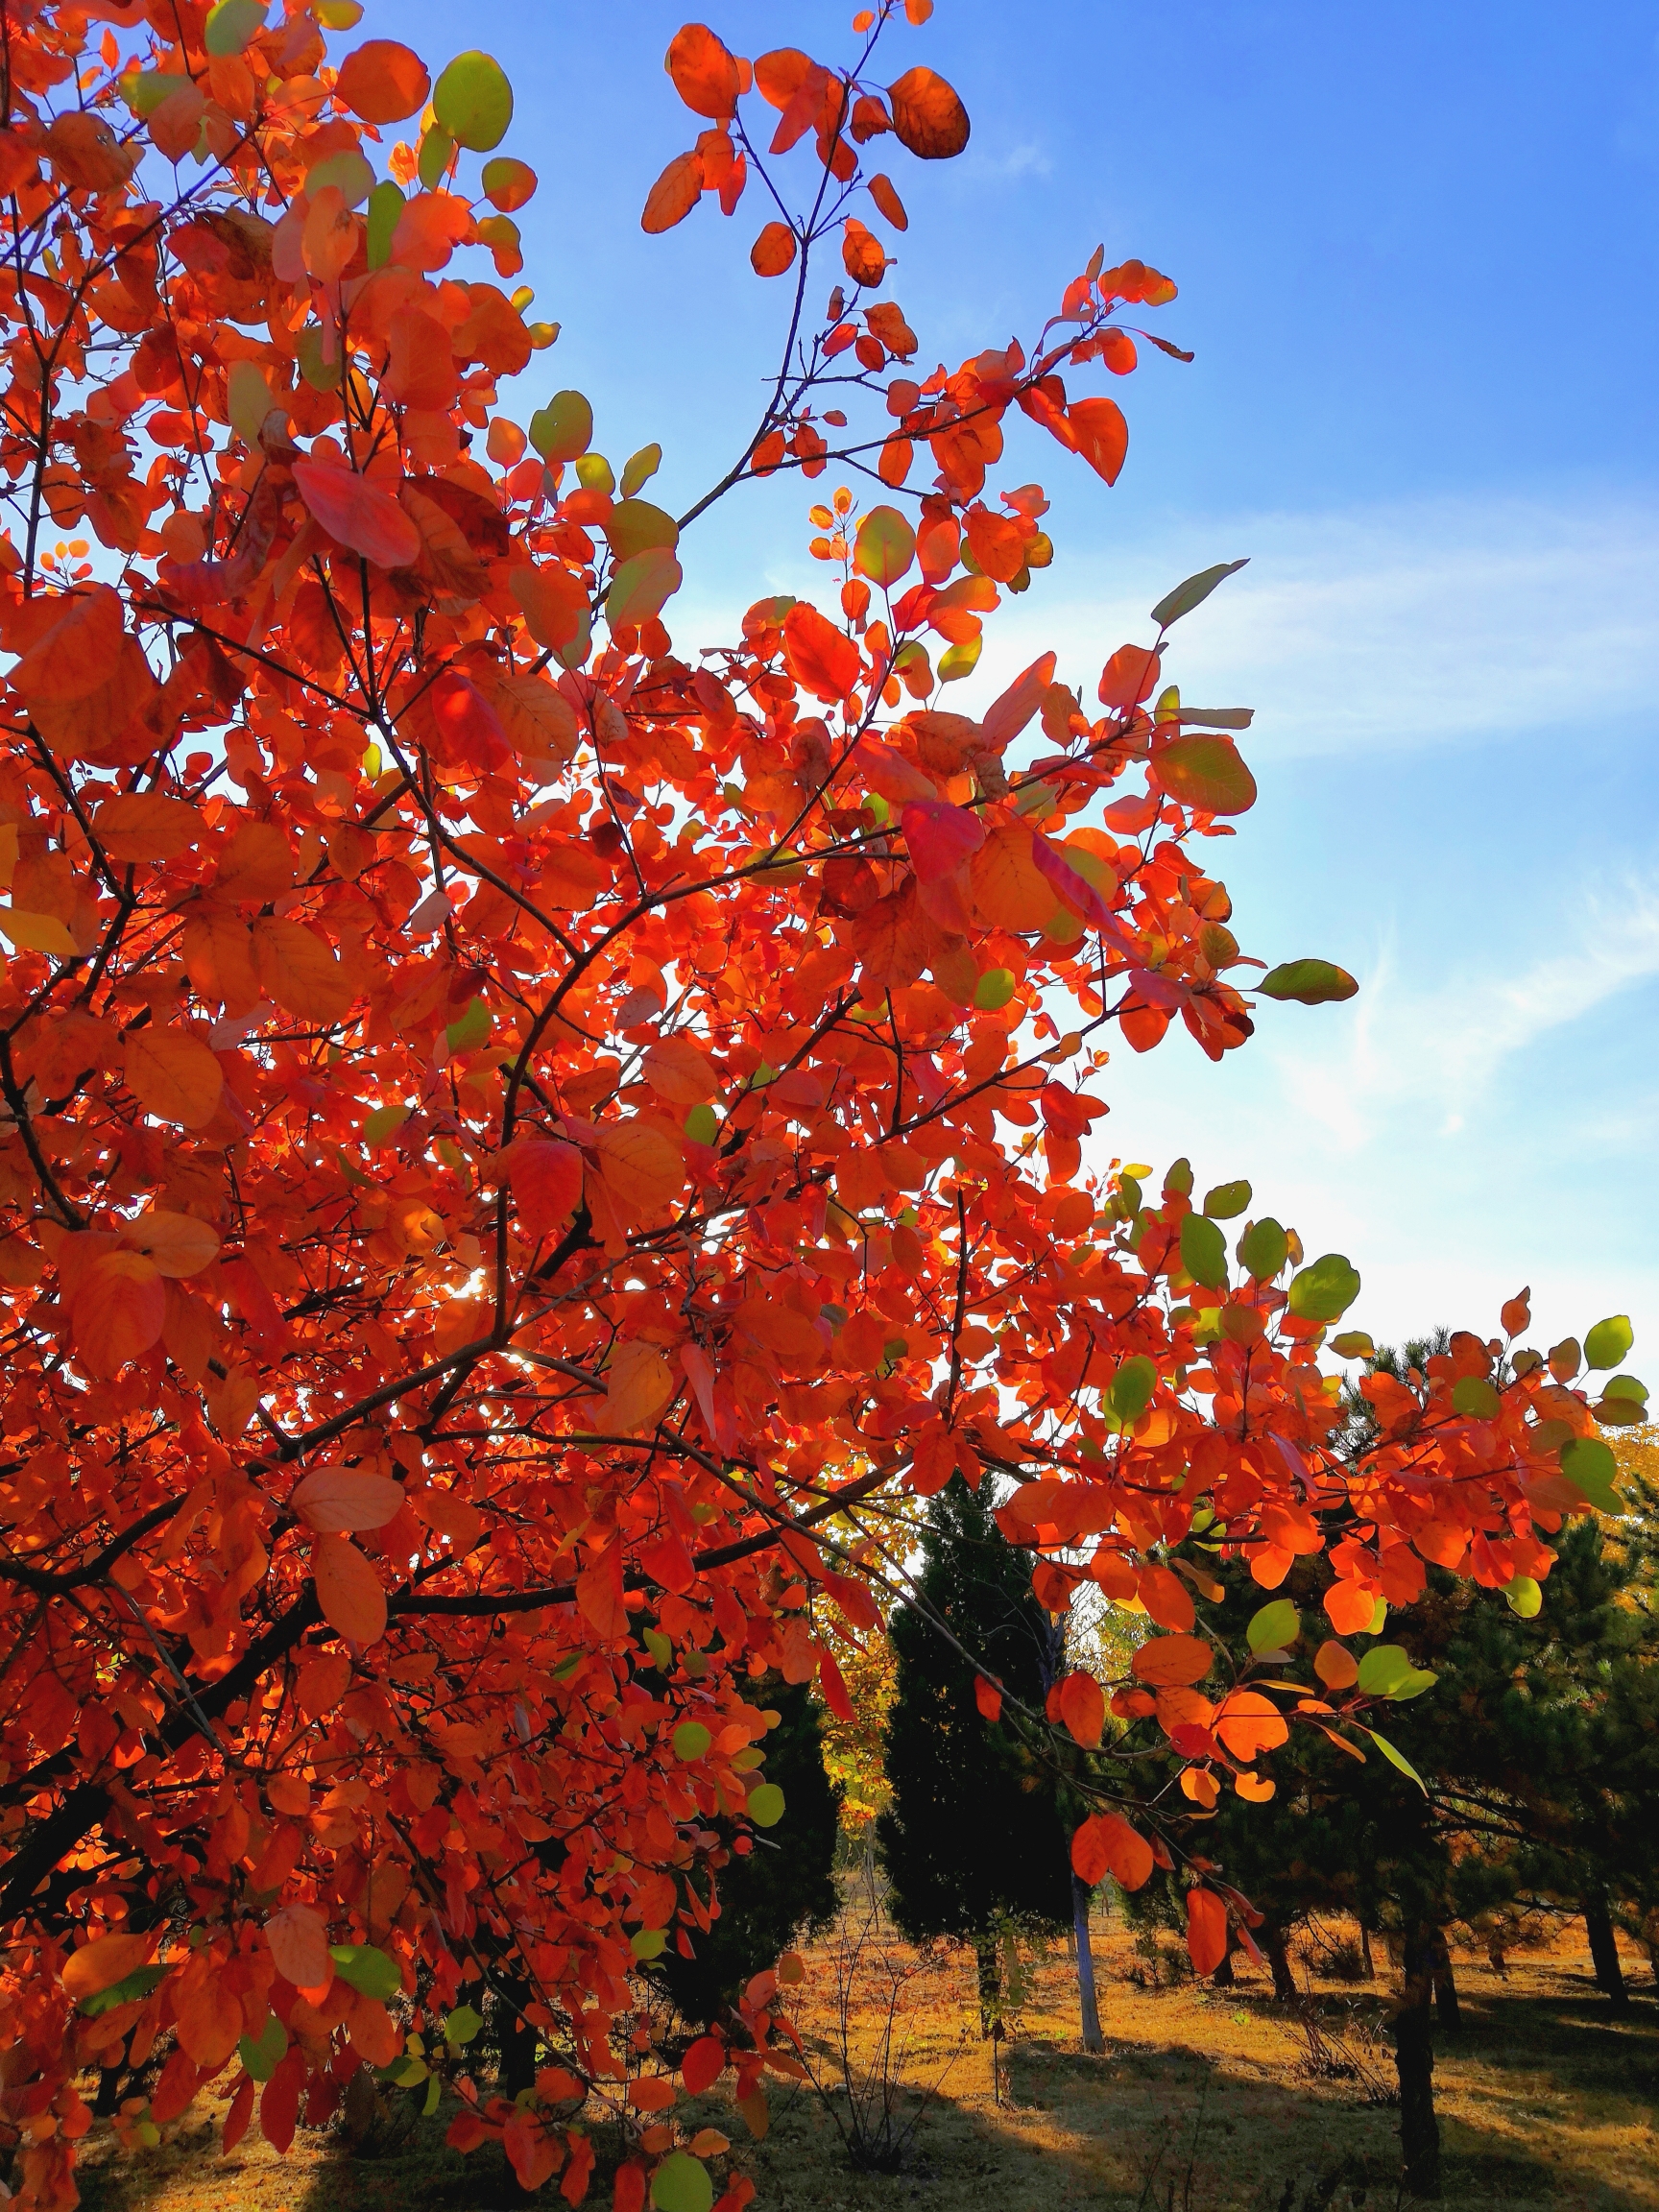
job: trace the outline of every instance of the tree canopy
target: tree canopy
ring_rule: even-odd
[[[554,389],[513,219],[536,189],[500,61],[466,52],[437,71],[350,0],[8,0],[0,97],[4,347],[0,905],[0,2031],[20,2203],[72,2204],[84,2069],[102,2067],[132,2142],[232,2068],[227,2141],[325,2116],[359,2063],[464,2094],[455,2144],[500,2138],[522,2183],[585,2195],[598,2113],[623,2130],[617,2209],[709,2205],[710,2179],[671,2107],[732,2065],[746,2110],[795,2060],[769,1976],[745,1990],[740,2037],[705,2036],[670,2070],[628,2030],[639,1960],[697,1950],[734,1819],[788,1833],[756,1686],[775,1673],[845,1708],[831,1623],[872,1629],[909,1502],[999,1470],[1051,1611],[1082,1579],[1141,1593],[1161,1625],[1119,1692],[1189,1758],[1224,1747],[1246,1795],[1281,1720],[1258,1661],[1206,1644],[1160,1548],[1200,1531],[1268,1588],[1328,1542],[1336,1634],[1418,1593],[1427,1560],[1494,1586],[1542,1583],[1560,1518],[1602,1498],[1605,1456],[1578,1363],[1508,1354],[1525,1300],[1491,1334],[1457,1333],[1421,1399],[1379,1396],[1373,1445],[1351,1456],[1319,1345],[1359,1290],[1354,1267],[1258,1216],[1248,1189],[1083,1162],[1107,1046],[1239,1047],[1259,998],[1318,1004],[1355,987],[1326,960],[1244,954],[1217,861],[1255,791],[1238,710],[1182,700],[1171,634],[1239,563],[1185,580],[1083,677],[1046,651],[972,714],[945,705],[1008,594],[1037,593],[1055,554],[1026,447],[1112,484],[1128,451],[1121,391],[1176,286],[1146,262],[1090,254],[1033,328],[936,368],[886,285],[902,163],[959,154],[970,121],[947,80],[911,55],[928,0],[878,0],[833,66],[788,46],[747,60],[690,24],[666,58],[694,139],[648,190],[645,229],[767,201],[749,256],[785,330],[754,428],[711,485],[657,505],[658,446],[609,460],[607,396]],[[820,591],[759,597],[711,647],[673,636],[674,598],[709,503],[837,469],[809,517]],[[1075,1848],[1126,1873],[1188,1847],[1124,1769]],[[485,1995],[518,2008],[543,2063],[516,2102],[480,2094],[464,2056]],[[1100,1688],[1080,1674],[1030,1724],[1099,1742]],[[1228,1902],[1192,1863],[1195,1957],[1212,1955]],[[1368,1708],[1363,1683],[1314,1719],[1336,1729]],[[1604,1371],[1629,1341],[1603,1322],[1585,1352]]]

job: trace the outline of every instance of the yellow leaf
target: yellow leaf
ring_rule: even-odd
[[[52,915],[0,908],[0,931],[17,950],[36,951],[62,958],[77,957],[79,949],[63,922]]]

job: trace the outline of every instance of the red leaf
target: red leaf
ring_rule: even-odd
[[[1121,410],[1108,397],[1098,397],[1071,402],[1067,412],[1076,449],[1108,484],[1116,484],[1127,453],[1128,427]]]
[[[1124,1889],[1137,1890],[1149,1879],[1156,1860],[1150,1843],[1118,1815],[1108,1812],[1086,1819],[1072,1838],[1071,1863],[1081,1879],[1094,1886],[1110,1872]]]
[[[855,642],[808,604],[799,601],[785,615],[782,627],[785,659],[797,683],[826,704],[838,703],[854,689],[862,672],[861,657]]]
[[[922,883],[932,883],[952,874],[985,843],[985,826],[974,813],[946,802],[929,800],[908,802],[902,810],[901,823],[916,876]]]
[[[682,2075],[687,2094],[700,2095],[709,2088],[725,2069],[728,2062],[725,2044],[715,2035],[704,2035],[693,2041],[686,2051],[682,2065]]]
[[[855,1719],[855,1714],[838,1664],[827,1650],[819,1654],[819,1674],[825,1700],[832,1713],[839,1719],[850,1723]]]
[[[1069,1674],[1060,1686],[1059,1703],[1062,1719],[1075,1740],[1086,1748],[1097,1747],[1101,1740],[1105,1717],[1104,1692],[1092,1674],[1079,1671]]]
[[[975,1703],[979,1713],[988,1722],[995,1723],[1000,1719],[1002,1699],[1000,1690],[983,1674],[975,1674],[974,1688]]]
[[[308,460],[294,463],[294,479],[308,511],[336,542],[388,571],[413,565],[421,557],[423,542],[418,528],[393,496],[349,469]]]

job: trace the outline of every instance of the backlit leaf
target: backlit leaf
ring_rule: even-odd
[[[1215,1221],[1201,1214],[1189,1214],[1182,1220],[1180,1234],[1181,1263],[1195,1282],[1212,1288],[1224,1287],[1229,1278],[1228,1259],[1224,1235]]]
[[[382,1527],[394,1519],[404,1503],[403,1486],[383,1477],[365,1474],[344,1466],[322,1468],[304,1478],[291,1494],[290,1506],[314,1530],[336,1533]]]
[[[347,57],[340,69],[335,90],[340,103],[370,124],[381,125],[398,122],[421,111],[432,87],[425,66],[411,49],[396,41],[379,39],[366,42]]]
[[[1288,1256],[1288,1238],[1283,1227],[1269,1216],[1250,1224],[1238,1243],[1238,1257],[1254,1280],[1264,1282],[1274,1279],[1283,1268]]]
[[[1277,1599],[1261,1608],[1253,1615],[1246,1627],[1246,1639],[1252,1652],[1258,1654],[1269,1651],[1286,1650],[1294,1645],[1300,1632],[1300,1617],[1297,1607],[1288,1599]]]
[[[1233,744],[1221,736],[1189,735],[1172,738],[1153,752],[1148,774],[1170,796],[1199,811],[1223,815],[1241,814],[1254,805],[1258,790],[1251,771]]]
[[[678,156],[665,166],[649,192],[641,217],[641,227],[647,233],[659,234],[678,225],[695,207],[704,187],[704,167],[702,155],[694,151]]]
[[[330,1628],[359,1644],[372,1645],[383,1636],[388,1616],[385,1592],[373,1564],[343,1535],[319,1534],[312,1540],[311,1564],[320,1607]]]
[[[1350,1307],[1360,1292],[1360,1277],[1344,1257],[1328,1253],[1302,1269],[1291,1280],[1288,1294],[1288,1310],[1296,1318],[1324,1323],[1334,1321]]]
[[[737,62],[719,37],[704,24],[686,24],[677,33],[668,49],[664,65],[683,102],[696,114],[717,121],[729,119],[734,113],[741,82]]]
[[[475,152],[489,152],[498,145],[513,119],[514,98],[510,82],[498,62],[490,55],[473,49],[455,58],[442,72],[432,92],[432,108],[439,125],[461,146]]]
[[[421,539],[418,528],[393,496],[348,469],[325,466],[317,462],[301,461],[294,463],[294,478],[302,499],[319,523],[339,544],[388,570],[411,565],[421,554]]]
[[[1200,1681],[1209,1673],[1214,1657],[1211,1646],[1192,1635],[1171,1634],[1154,1637],[1136,1650],[1131,1661],[1131,1671],[1139,1680],[1160,1687],[1186,1687]]]
[[[1621,1314],[1600,1321],[1590,1329],[1584,1340],[1584,1358],[1586,1366],[1593,1371],[1618,1367],[1633,1346],[1633,1331],[1628,1316]]]
[[[1150,619],[1161,628],[1166,628],[1201,604],[1222,581],[1249,563],[1246,557],[1231,563],[1214,565],[1192,576],[1167,593],[1151,611]]]
[[[556,394],[546,406],[532,415],[529,425],[530,442],[545,461],[552,464],[573,461],[590,448],[593,430],[593,416],[590,404],[582,393],[568,389]]]
[[[949,158],[960,154],[970,140],[970,120],[959,97],[948,82],[925,66],[913,66],[889,87],[888,98],[894,132],[909,152],[924,159]]]
[[[1262,995],[1278,999],[1311,1004],[1344,1000],[1356,995],[1358,987],[1355,978],[1336,966],[1319,959],[1308,958],[1281,964],[1263,975],[1256,987]]]
[[[150,1026],[130,1031],[125,1041],[125,1072],[127,1084],[149,1115],[191,1128],[204,1127],[217,1112],[225,1082],[219,1063],[205,1044],[181,1030]]]
[[[911,566],[915,554],[915,535],[906,517],[894,507],[879,505],[870,510],[859,522],[854,543],[854,565],[859,573],[883,589],[899,582]]]

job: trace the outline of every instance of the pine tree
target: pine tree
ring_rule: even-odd
[[[1001,1682],[1009,1698],[1042,1711],[1051,1623],[1031,1592],[1029,1558],[1001,1536],[985,1498],[956,1477],[929,1504],[916,1600],[898,1607],[890,1627],[898,1664],[898,1686],[885,1742],[892,1804],[878,1821],[878,1840],[890,1883],[890,1910],[902,1932],[918,1942],[946,1936],[974,1943],[978,1956],[982,2016],[988,2032],[1003,1992],[998,1932],[1010,1919],[1058,1930],[1073,1917],[1068,1823],[1062,1818],[1056,1775],[1037,1763],[1008,1721],[987,1719],[976,1701],[974,1657]]]

